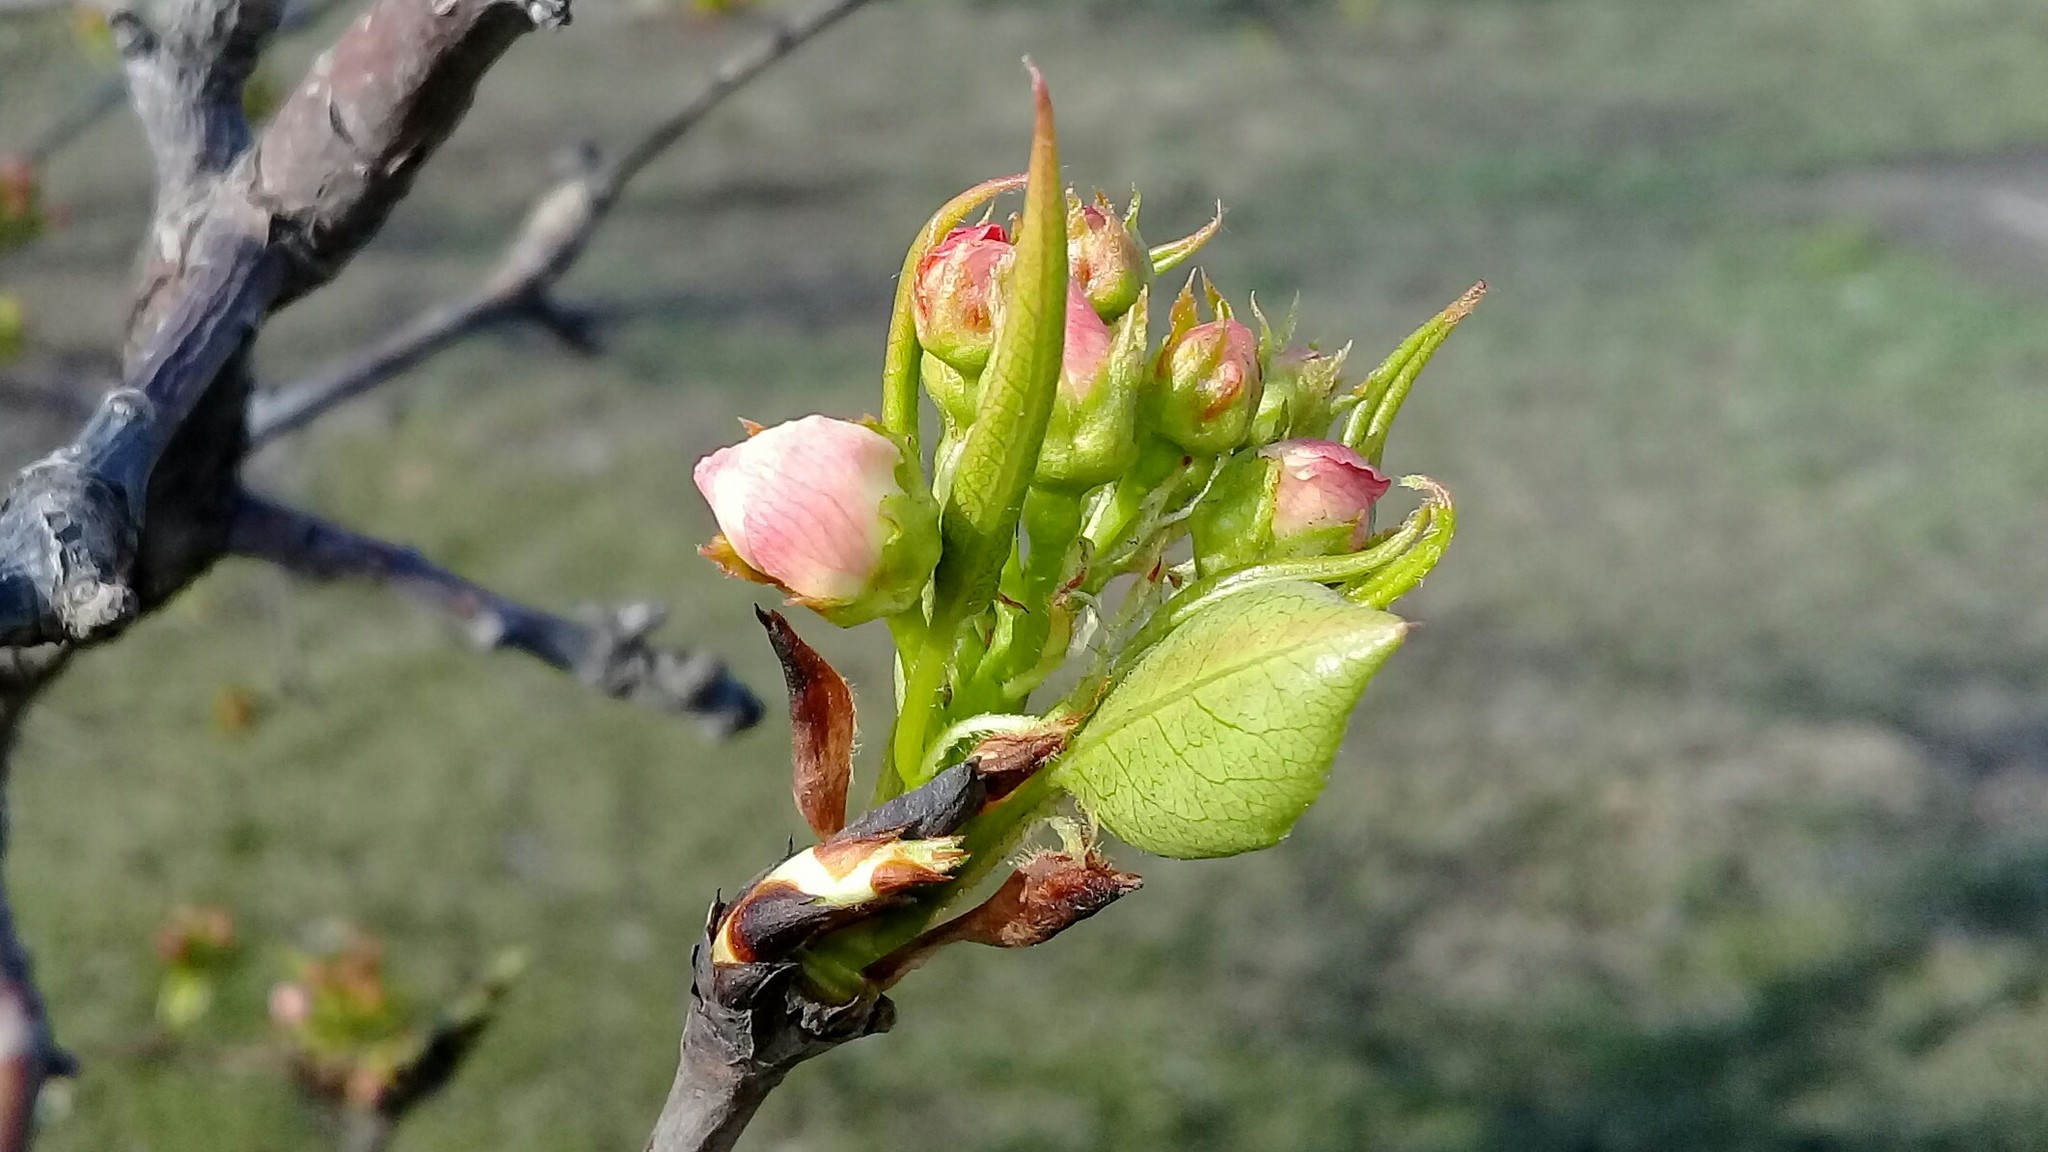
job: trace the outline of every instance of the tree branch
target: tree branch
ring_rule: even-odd
[[[250,423],[251,443],[257,446],[301,428],[354,397],[362,395],[437,352],[493,324],[510,319],[530,319],[561,332],[560,314],[548,297],[550,290],[579,258],[629,182],[732,95],[812,39],[866,4],[870,0],[831,0],[783,25],[721,62],[709,80],[666,117],[610,161],[580,152],[572,170],[535,201],[492,274],[474,291],[407,324],[369,348],[254,399]],[[572,327],[564,338],[574,340],[577,334]]]
[[[267,0],[183,0],[179,23],[170,33],[156,34],[135,18],[123,24],[126,57],[164,63],[173,79],[136,92],[165,180],[191,182],[161,190],[121,388],[109,396],[78,441],[25,471],[0,514],[0,645],[95,640],[111,634],[198,574],[220,552],[226,494],[244,449],[240,411],[246,402],[247,374],[238,368],[252,332],[269,310],[325,282],[369,239],[425,160],[459,122],[483,73],[518,35],[538,24],[566,21],[565,0],[377,0],[293,91],[257,141],[216,178],[216,144],[234,134],[214,122],[241,116],[219,98],[246,73],[228,59],[276,19],[262,14]],[[175,500],[150,489],[172,444],[182,442]],[[215,386],[231,412],[204,422],[204,434],[179,435]],[[152,511],[191,512],[146,539],[144,501]],[[181,56],[210,46],[223,55],[211,62]],[[140,583],[130,578],[140,556],[152,560]],[[155,110],[158,100],[187,105],[180,111]],[[135,68],[155,77],[158,63]]]
[[[108,23],[123,61],[133,103],[157,164],[158,217],[161,223],[171,202],[200,196],[202,181],[220,175],[249,148],[250,131],[242,106],[242,91],[282,13],[282,0],[166,0],[161,28],[136,6],[121,4],[108,13]]]
[[[614,608],[595,623],[564,618],[515,602],[429,562],[414,549],[370,537],[255,496],[244,496],[236,509],[230,539],[232,553],[265,560],[299,574],[322,580],[355,578],[384,585],[453,619],[479,649],[520,651],[569,674],[601,694],[673,713],[695,716],[720,735],[758,723],[763,706],[746,687],[730,676],[719,657],[701,650],[672,650],[654,647],[647,640],[665,619],[659,607],[637,603]]]
[[[725,909],[712,906],[703,939],[692,952],[693,976],[677,1074],[645,1152],[729,1152],[766,1097],[797,1064],[860,1037],[888,1031],[895,1021],[894,1004],[879,994],[840,1005],[825,1004],[805,992],[796,962],[713,965],[711,937]]]

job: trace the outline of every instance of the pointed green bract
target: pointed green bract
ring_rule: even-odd
[[[1223,205],[1219,202],[1211,220],[1196,232],[1175,241],[1152,248],[1149,253],[1155,275],[1162,275],[1183,265],[1195,255],[1221,230],[1224,212]],[[1135,196],[1131,211],[1134,226],[1137,204]]]
[[[1129,844],[1155,854],[1179,858],[1219,857],[1270,847],[1284,837],[1321,792],[1351,711],[1368,681],[1400,643],[1408,625],[1392,615],[1355,604],[1318,584],[1288,583],[1259,587],[1210,605],[1161,641],[1112,690],[1075,741],[1056,776],[1090,814]]]
[[[1061,183],[1052,105],[1044,80],[1034,67],[1035,125],[1022,219],[1015,238],[1015,255],[1004,291],[1003,319],[980,383],[977,416],[953,457],[941,511],[942,556],[933,577],[931,615],[916,653],[904,655],[904,682],[889,763],[878,784],[879,797],[922,782],[912,779],[924,758],[925,741],[944,711],[948,680],[959,679],[949,666],[959,628],[993,601],[1001,574],[1015,547],[1018,522],[1028,485],[1036,469],[1056,395],[1064,342],[1068,262],[1064,187]],[[900,403],[916,411],[915,332],[900,373],[893,336],[885,408]],[[907,378],[908,399],[896,396]]]
[[[961,621],[991,601],[999,575],[1012,550],[1024,495],[1036,468],[1055,398],[1063,346],[1068,273],[1064,190],[1060,182],[1052,107],[1042,79],[1033,71],[1037,113],[1025,208],[1016,239],[1016,257],[1005,291],[1004,319],[980,387],[979,412],[963,443],[942,517],[944,553],[936,578],[934,620]]]
[[[1348,416],[1340,439],[1374,465],[1381,465],[1391,426],[1418,375],[1453,330],[1476,308],[1488,289],[1482,280],[1410,336],[1355,389],[1360,401]]]

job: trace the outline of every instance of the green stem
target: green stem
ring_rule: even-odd
[[[1110,499],[1102,504],[1089,519],[1083,531],[1095,556],[1101,559],[1130,532],[1144,505],[1147,496],[1173,476],[1185,456],[1179,448],[1162,439],[1152,437],[1141,447],[1139,459],[1130,472],[1115,485]]]
[[[935,620],[925,632],[905,666],[905,683],[891,744],[888,763],[877,782],[877,802],[888,799],[922,782],[912,779],[921,765],[932,718],[942,712],[941,698],[958,624],[954,620]]]

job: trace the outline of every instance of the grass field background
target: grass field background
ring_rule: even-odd
[[[1148,877],[1144,893],[1040,951],[946,955],[902,989],[900,1030],[805,1067],[769,1103],[746,1146],[782,1150],[1969,1150],[2048,1148],[2048,398],[2047,251],[2026,227],[2030,189],[2048,184],[2048,13],[2028,0],[1395,0],[1260,19],[901,0],[868,10],[733,101],[634,189],[564,292],[609,316],[607,353],[581,360],[522,334],[473,342],[255,464],[261,484],[540,604],[654,596],[675,606],[669,636],[716,646],[771,696],[777,679],[740,587],[693,555],[712,525],[687,479],[692,461],[752,419],[872,410],[893,269],[923,216],[959,187],[1020,165],[1027,128],[1022,54],[1052,79],[1073,182],[1144,189],[1151,234],[1194,227],[1218,196],[1232,211],[1206,265],[1232,294],[1302,300],[1303,330],[1375,357],[1476,278],[1494,291],[1423,377],[1389,461],[1446,481],[1464,509],[1458,547],[1410,610],[1424,625],[1367,694],[1326,800],[1277,851],[1202,865],[1119,857]],[[84,657],[32,718],[15,765],[8,874],[61,1030],[89,1067],[46,1149],[248,1152],[321,1146],[292,1090],[258,1062],[143,1054],[156,978],[148,931],[178,901],[223,903],[260,945],[212,1024],[223,1040],[254,1034],[278,948],[341,918],[381,933],[402,980],[432,998],[506,944],[530,948],[533,968],[470,1070],[403,1133],[404,1149],[638,1148],[671,1074],[687,955],[712,892],[745,880],[792,834],[782,714],[727,746],[508,657],[476,659],[433,620],[371,589],[305,586],[232,562],[119,645]],[[260,375],[285,380],[471,283],[572,140],[621,141],[691,87],[737,30],[594,9],[574,29],[520,43],[370,253],[264,334]],[[107,345],[150,190],[135,129],[115,118],[49,167],[72,224],[0,263],[45,350]],[[0,152],[29,139],[100,74],[56,28],[0,29]],[[872,752],[887,689],[885,636],[806,628],[864,691]],[[0,448],[21,460],[41,426],[0,406]],[[222,731],[213,712],[232,690],[257,701],[251,729]],[[285,45],[273,66],[288,80],[325,33]]]

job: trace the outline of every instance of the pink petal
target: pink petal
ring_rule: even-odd
[[[1062,390],[1074,401],[1084,401],[1102,379],[1112,342],[1111,330],[1095,311],[1077,280],[1069,285],[1061,381]]]
[[[796,596],[841,603],[861,595],[877,568],[888,528],[882,517],[882,500],[899,491],[894,475],[901,454],[893,442],[865,426],[818,415],[765,429],[743,443],[720,450],[699,463],[695,477],[731,546],[748,564],[773,578]]]
[[[1260,451],[1279,463],[1280,471],[1273,522],[1275,536],[1283,538],[1314,528],[1347,523],[1355,524],[1352,542],[1354,547],[1364,542],[1366,516],[1373,504],[1391,488],[1391,481],[1357,453],[1343,444],[1322,440],[1294,440],[1273,444]]]

